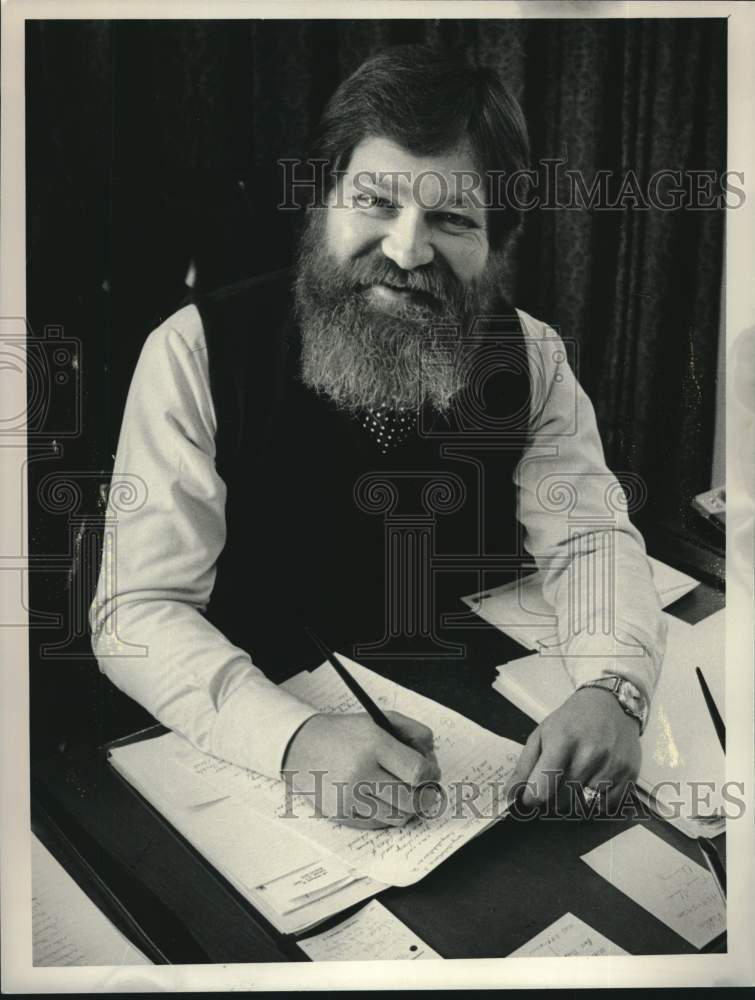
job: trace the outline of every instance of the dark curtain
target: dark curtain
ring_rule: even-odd
[[[101,512],[100,484],[107,481],[131,372],[147,333],[182,302],[190,260],[202,290],[289,263],[300,214],[276,209],[284,194],[279,159],[305,156],[309,132],[334,86],[369,54],[391,43],[441,40],[496,68],[521,101],[530,130],[533,162],[560,158],[589,181],[597,170],[634,171],[643,186],[657,170],[725,170],[726,20],[579,20],[327,21],[27,21],[27,223],[28,319],[37,338],[52,324],[79,342],[83,433],[56,440],[68,403],[55,391],[29,472],[33,549],[40,558],[69,554],[76,568],[86,556],[87,517]],[[578,376],[594,402],[610,467],[642,475],[656,516],[685,511],[690,497],[710,486],[723,237],[723,212],[650,210],[547,210],[528,212],[525,232],[508,264],[507,293],[515,304],[553,325],[578,347]],[[65,519],[34,508],[41,481],[52,472],[81,480],[82,501]],[[32,608],[61,610],[71,575],[38,573],[32,579]],[[88,654],[81,599],[73,634],[41,629],[38,643],[56,643],[62,661]],[[48,727],[37,724],[38,742],[50,744]],[[70,665],[60,691],[70,691]],[[57,676],[46,668],[43,685]]]

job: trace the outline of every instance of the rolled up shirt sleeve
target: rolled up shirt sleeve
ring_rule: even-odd
[[[226,540],[225,515],[226,486],[215,469],[215,415],[209,385],[207,353],[199,312],[187,305],[150,334],[141,353],[128,394],[109,494],[102,564],[90,616],[93,649],[100,668],[115,685],[146,708],[155,718],[205,752],[272,777],[278,777],[290,739],[317,710],[274,684],[253,664],[249,654],[228,641],[204,616],[214,584],[217,560]]]
[[[559,635],[544,643],[543,654],[561,656],[575,686],[606,675],[620,675],[634,682],[650,701],[659,677],[665,650],[666,626],[642,536],[630,520],[626,508],[641,497],[643,487],[638,478],[627,477],[627,491],[607,467],[592,405],[569,364],[564,342],[553,329],[518,310],[525,336],[532,382],[530,437],[514,475],[518,498],[518,517],[523,527],[525,548],[534,558],[543,579],[543,594],[556,612]]]

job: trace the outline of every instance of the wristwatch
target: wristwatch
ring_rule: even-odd
[[[640,736],[644,732],[649,712],[649,706],[645,697],[637,686],[632,682],[620,676],[611,675],[581,684],[579,690],[592,687],[600,688],[613,692],[624,712],[638,721],[640,726]]]

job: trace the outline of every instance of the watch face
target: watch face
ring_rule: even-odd
[[[618,692],[619,701],[629,713],[635,716],[640,721],[642,729],[646,716],[644,702],[640,692],[635,685],[628,681],[624,681],[621,686]]]
[[[638,694],[631,684],[625,683],[620,692],[621,697],[630,709],[639,713],[641,709],[641,701]]]

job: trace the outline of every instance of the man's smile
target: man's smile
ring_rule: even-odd
[[[380,298],[393,302],[400,302],[412,297],[413,293],[408,287],[401,287],[385,283],[378,283],[370,287],[371,293]]]
[[[438,308],[439,303],[435,297],[423,291],[381,282],[364,287],[364,292],[369,301],[380,308],[398,311],[411,304],[429,306],[434,309]]]

